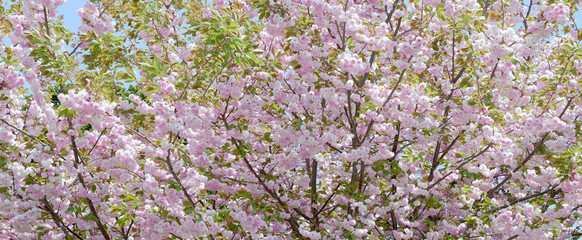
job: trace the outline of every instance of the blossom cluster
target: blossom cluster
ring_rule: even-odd
[[[0,20],[0,35],[13,43],[0,46],[0,239],[410,239],[573,239],[582,237],[582,184],[581,101],[582,50],[573,16],[580,6],[574,1],[377,0],[363,1],[219,1],[196,4],[185,1],[92,1],[77,12],[84,21],[76,34],[65,29],[56,13],[63,0],[33,0],[11,5]],[[74,42],[72,50],[62,47]]]

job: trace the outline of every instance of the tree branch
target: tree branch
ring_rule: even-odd
[[[252,175],[256,178],[267,193],[269,195],[275,200],[286,213],[290,214],[290,218],[286,219],[289,223],[294,233],[301,238],[304,238],[300,231],[300,227],[288,208],[288,206],[283,202],[279,196],[268,187],[264,181],[255,170],[247,159],[247,158],[241,155],[241,158],[246,166],[251,172]],[[226,114],[228,106],[228,100],[226,105],[224,113],[220,116],[226,128],[228,129],[228,124]],[[239,141],[231,137],[230,139],[231,141],[237,149],[243,149],[245,144],[240,144]],[[304,214],[300,209],[294,208],[293,210],[300,215],[306,219],[310,218]]]
[[[457,170],[461,169],[461,168],[472,160],[478,157],[487,151],[487,150],[494,144],[490,143],[482,150],[476,154],[473,155],[469,157],[462,161],[461,160],[461,164],[454,169]],[[427,187],[427,191],[431,189],[445,179],[454,172],[452,171],[449,172],[437,180],[432,184]]]
[[[369,71],[365,73],[361,81],[359,83],[358,81],[354,79],[355,82],[357,87],[360,88],[364,86],[365,82],[368,77],[370,72]],[[377,51],[373,51],[370,58],[369,63],[370,68],[371,68],[374,62],[376,55]]]
[[[48,20],[47,11],[46,7],[43,6],[44,21],[44,25],[46,30],[47,36],[49,37],[51,36],[50,31],[48,24]]]
[[[76,238],[82,240],[84,239],[75,232],[65,225],[58,214],[56,213],[52,207],[52,206],[48,201],[45,195],[41,200],[44,206],[44,210],[46,210],[51,216],[56,225],[60,227],[62,232],[68,237],[69,235],[70,237],[69,233],[73,235]]]
[[[508,181],[513,177],[513,175],[527,164],[527,162],[531,160],[537,151],[543,144],[545,140],[546,140],[550,133],[551,132],[546,132],[536,144],[534,147],[527,155],[512,172],[514,172],[512,174],[507,176],[503,181],[499,183],[493,188],[488,191],[486,196],[490,198],[492,198],[495,193],[496,192]],[[560,120],[571,104],[574,97],[570,98],[569,98],[568,102],[559,116]]]
[[[88,197],[86,197],[86,202],[89,207],[91,212],[95,217],[94,221],[96,222],[98,229],[106,240],[110,240],[111,238],[101,220],[92,200]],[[74,136],[70,136],[71,144],[73,149],[74,159],[74,167],[78,170],[78,165],[82,163],[82,160]],[[83,177],[81,173],[77,173],[77,178],[85,190],[89,189],[85,182]],[[74,130],[72,122],[70,118],[67,119],[68,126],[70,130]],[[63,87],[61,84],[61,91]]]
[[[404,71],[401,71],[399,75],[400,75],[398,80],[396,84],[395,84],[388,97],[384,102],[382,105],[381,109],[383,109],[388,102],[392,97],[395,91],[398,87],[401,82],[402,82],[404,75]]]
[[[556,184],[543,191],[526,196],[519,199],[513,200],[509,202],[509,203],[494,209],[487,211],[490,213],[494,213],[498,211],[506,208],[516,204],[522,202],[541,196],[547,193],[549,193],[555,190],[555,188],[560,184]]]
[[[193,200],[182,183],[178,175],[174,169],[171,163],[170,157],[171,155],[171,149],[168,149],[167,151],[167,155],[165,159],[165,162],[173,178],[180,187],[183,193],[187,199],[190,204],[191,204],[193,208],[196,206],[196,202],[193,201]]]

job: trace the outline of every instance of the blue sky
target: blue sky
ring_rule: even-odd
[[[76,33],[78,32],[78,27],[81,25],[82,21],[77,12],[78,9],[83,8],[83,6],[86,1],[87,0],[68,0],[67,2],[58,8],[59,14],[63,14],[63,18],[64,26],[70,31]],[[70,47],[66,47],[67,50],[70,51]]]
[[[78,28],[81,24],[81,18],[78,16],[77,11],[78,9],[82,8],[86,0],[69,0],[64,4],[57,8],[59,14],[63,14],[63,19],[64,25],[69,31],[74,32],[78,32]],[[6,46],[10,46],[11,44],[9,40],[6,37],[3,41]],[[12,3],[8,2],[7,4],[9,5]]]
[[[67,0],[67,2],[59,7],[58,10],[59,14],[63,15],[63,19],[64,25],[68,30],[74,33],[78,33],[78,28],[81,24],[81,18],[78,16],[77,11],[78,9],[83,8],[84,3],[88,0]],[[575,15],[578,27],[582,29],[582,11],[578,11]],[[12,45],[7,38],[2,39],[5,46],[10,46]],[[11,2],[4,3],[10,6]],[[67,50],[70,50],[69,47],[66,47]]]
[[[77,32],[78,28],[81,24],[81,20],[77,13],[77,9],[83,8],[84,3],[88,0],[68,0],[65,4],[61,5],[58,9],[59,13],[63,15],[63,21],[66,28],[72,32]],[[578,11],[575,15],[578,24],[580,28],[582,24],[582,12]],[[10,46],[10,42],[6,39],[2,39],[5,45]],[[9,5],[12,3],[8,2],[7,4]]]
[[[64,18],[63,19],[64,24],[67,29],[73,32],[77,32],[78,28],[81,24],[81,18],[78,16],[77,11],[78,9],[83,8],[83,4],[87,1],[85,0],[68,0],[66,3],[58,8],[59,14],[62,14]]]

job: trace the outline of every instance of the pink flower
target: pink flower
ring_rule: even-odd
[[[160,34],[164,37],[168,37],[171,33],[171,29],[167,27],[162,28],[160,30]]]

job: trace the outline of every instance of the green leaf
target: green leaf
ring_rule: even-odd
[[[263,139],[268,142],[273,142],[273,140],[271,138],[271,134],[270,132],[266,132],[263,136]]]
[[[240,191],[237,191],[236,195],[239,197],[248,199],[252,199],[253,198],[251,193],[247,191],[243,190],[238,190]]]
[[[112,88],[109,86],[103,86],[101,89],[102,92],[106,94],[112,94],[114,92],[113,88]]]
[[[144,91],[149,94],[157,92],[160,90],[158,85],[156,84],[149,84],[145,86]]]
[[[185,206],[184,211],[185,215],[189,215],[195,212],[196,212],[195,208],[191,206],[191,205],[189,202],[187,206]]]
[[[202,81],[199,79],[195,80],[197,81],[191,86],[195,89],[197,89],[202,87]]]
[[[178,191],[181,191],[182,189],[179,184],[172,180],[168,180],[168,183],[169,187]]]
[[[251,51],[253,54],[263,54],[264,52],[264,50],[260,49],[255,49]]]
[[[61,105],[57,108],[58,113],[58,117],[65,117],[70,119],[74,118],[77,113],[77,112],[65,106]]]
[[[84,217],[85,222],[86,221],[98,221],[98,218],[94,215],[92,213],[90,213],[88,214]]]
[[[542,154],[548,154],[553,153],[543,144],[538,148],[538,152]]]
[[[236,154],[240,154],[241,156],[241,158],[245,158],[246,154],[247,154],[247,150],[243,147],[239,147],[235,149],[234,152]]]
[[[459,87],[465,88],[466,87],[470,87],[472,86],[471,79],[469,78],[465,78],[459,83]]]
[[[35,39],[31,39],[30,42],[35,45],[41,45],[42,43],[42,41],[38,39],[34,38]]]
[[[109,208],[112,210],[109,212],[113,214],[118,213],[123,211],[125,210],[117,206],[113,206]]]

